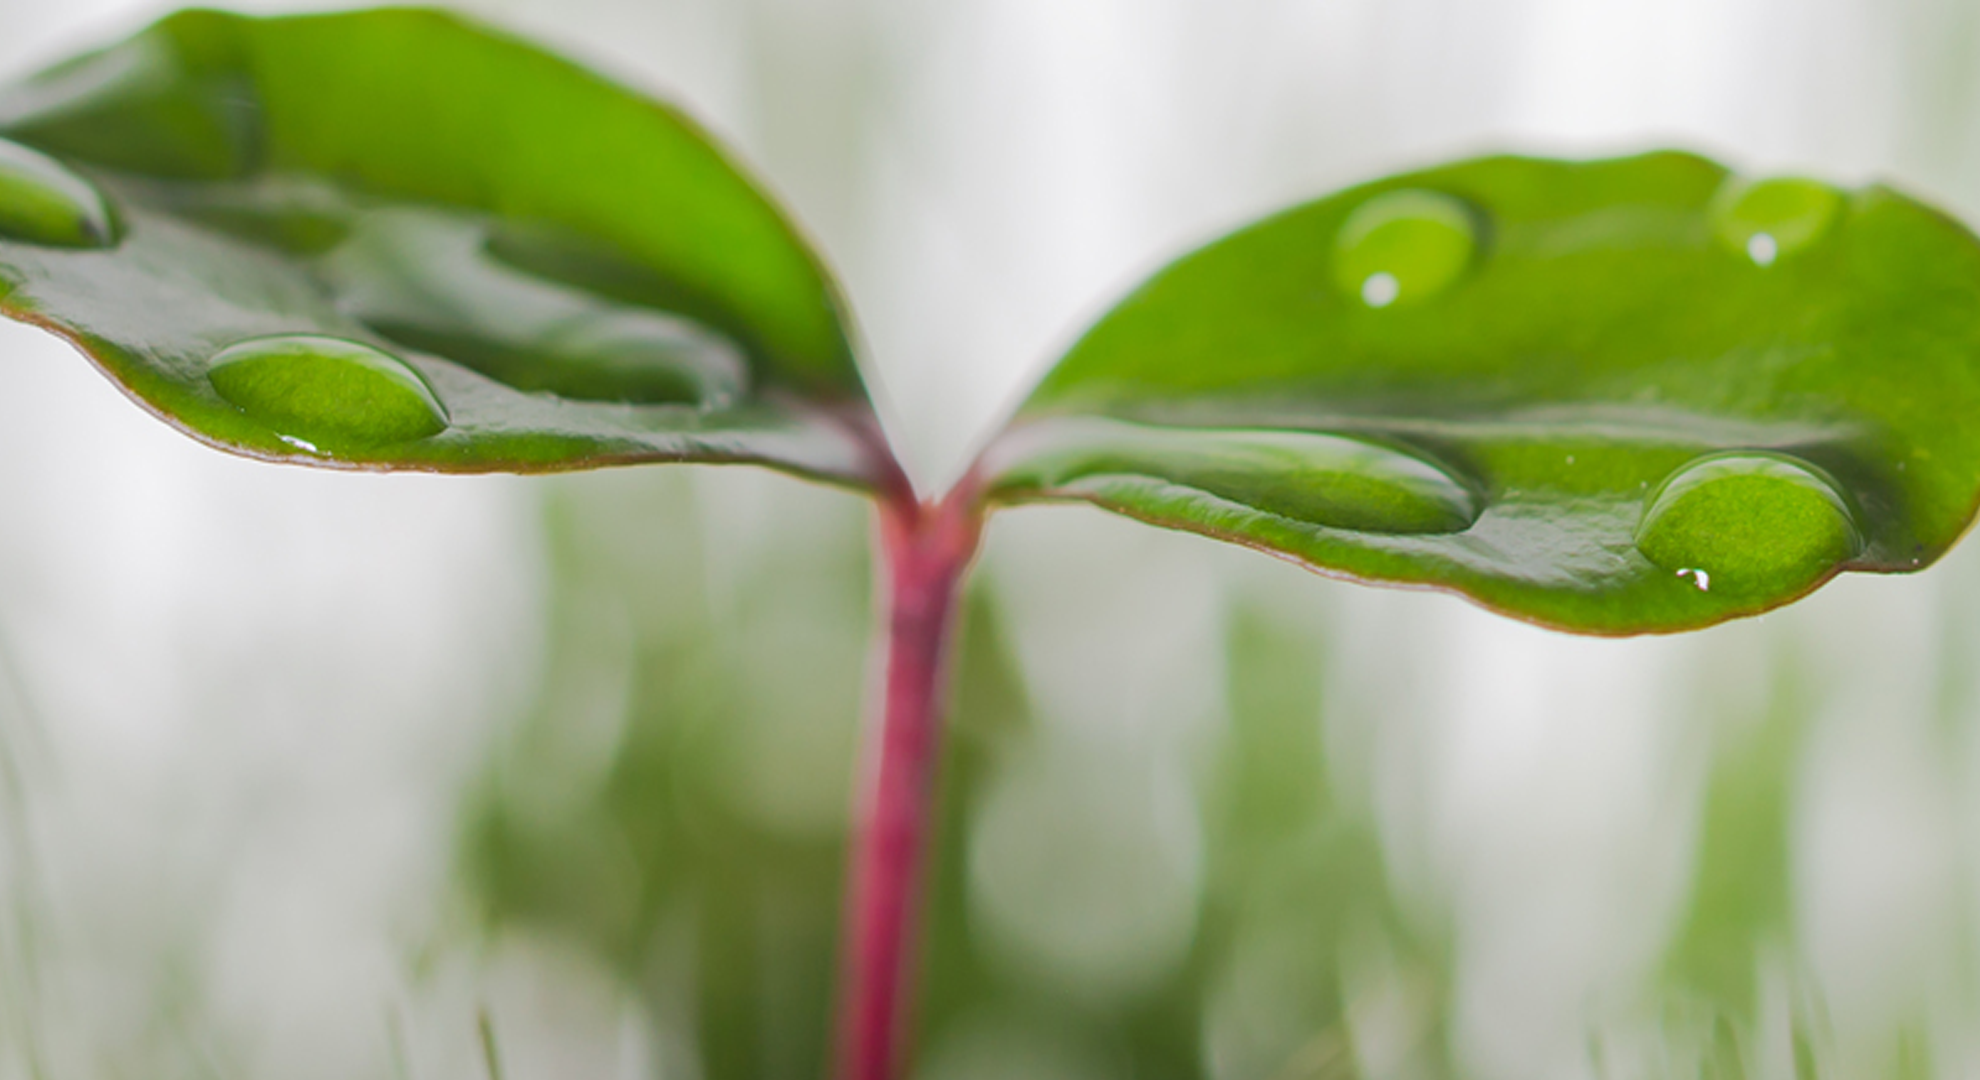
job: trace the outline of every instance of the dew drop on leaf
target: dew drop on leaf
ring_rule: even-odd
[[[572,400],[653,405],[687,405],[710,411],[727,407],[743,396],[747,386],[747,366],[741,352],[722,338],[683,319],[638,311],[573,317],[538,333],[516,333],[506,340],[494,330],[514,329],[515,320],[485,320],[480,332],[470,329],[425,326],[415,321],[375,317],[367,320],[368,328],[393,343],[445,358],[525,393],[543,393]]]
[[[1267,512],[1332,528],[1387,534],[1453,533],[1466,529],[1476,520],[1480,507],[1473,493],[1441,468],[1425,459],[1372,443],[1328,434],[1234,432],[1220,439],[1213,460],[1191,470],[1193,485]],[[1282,470],[1262,474],[1248,466],[1249,460],[1278,462]]]
[[[1471,264],[1477,245],[1477,230],[1473,211],[1457,198],[1432,191],[1409,189],[1377,195],[1349,214],[1336,238],[1333,266],[1336,283],[1347,295],[1374,309],[1417,302],[1436,295],[1451,286]]]
[[[1790,594],[1812,585],[1840,563],[1859,554],[1863,543],[1850,503],[1836,483],[1814,465],[1777,453],[1735,452],[1696,459],[1668,477],[1650,500],[1636,532],[1636,545],[1647,559],[1703,590],[1766,595]]]
[[[324,451],[411,441],[436,434],[448,426],[446,413],[423,378],[403,361],[370,345],[320,335],[283,335],[252,339],[231,346],[213,358],[208,377],[219,395],[250,416],[270,426],[291,445]]]
[[[1038,425],[1044,437],[1025,456],[1029,461],[1006,474],[1011,487],[1034,483],[1047,488],[1103,487],[1114,482],[1156,481],[1297,522],[1336,529],[1383,534],[1422,534],[1462,532],[1475,521],[1481,508],[1477,496],[1447,470],[1426,458],[1389,446],[1340,435],[1284,430],[1179,428],[1094,420],[1067,421]]]
[[[560,360],[568,375],[547,390],[578,400],[621,401],[645,404],[684,403],[710,410],[728,407],[742,397],[747,387],[747,364],[741,352],[724,338],[685,319],[641,312],[621,311],[573,321],[544,343],[548,352]]]
[[[709,411],[728,407],[749,392],[749,359],[737,344],[691,317],[618,302],[515,267],[491,255],[484,222],[474,218],[399,208],[374,210],[358,218],[349,243],[325,258],[318,269],[340,295],[340,307],[390,344],[446,359],[519,391],[580,401],[690,406]]]
[[[104,248],[116,243],[116,230],[108,202],[96,185],[44,154],[9,140],[0,139],[0,238],[50,246],[74,248]]]
[[[1771,266],[1779,259],[1810,247],[1826,233],[1842,204],[1839,191],[1817,181],[1798,178],[1775,178],[1753,182],[1733,180],[1720,193],[1712,206],[1713,226],[1720,240],[1761,267]]]

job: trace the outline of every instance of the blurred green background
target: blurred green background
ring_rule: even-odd
[[[0,1080],[488,1077],[492,1046],[504,1080],[806,1078],[823,1074],[841,851],[872,622],[866,508],[854,497],[743,469],[647,469],[545,480],[351,477],[272,467],[212,455],[143,416],[51,338],[6,325],[0,419]],[[917,1074],[927,1080],[1344,1080],[1348,1078],[1955,1078],[1980,1071],[1980,548],[1916,578],[1842,580],[1792,610],[1682,638],[1594,642],[1535,631],[1440,597],[1330,583],[1259,556],[1073,509],[1028,509],[996,518],[969,598],[947,768]],[[741,149],[828,250],[865,322],[870,376],[916,474],[939,486],[1054,351],[1143,272],[1246,218],[1370,175],[1490,148],[1584,155],[1681,144],[1756,170],[1886,179],[1980,219],[1980,4],[1946,0],[487,0],[463,5],[685,104]],[[0,78],[121,34],[166,9],[116,0],[0,0]]]

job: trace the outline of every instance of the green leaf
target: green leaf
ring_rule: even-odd
[[[1748,181],[1694,155],[1657,153],[1587,164],[1496,156],[1383,180],[1289,210],[1203,248],[1158,273],[1091,329],[1045,379],[983,462],[994,501],[1083,500],[1145,520],[1239,542],[1345,577],[1456,590],[1488,607],[1546,625],[1600,634],[1682,630],[1768,609],[1806,593],[1840,570],[1910,571],[1936,559],[1968,527],[1980,489],[1979,245],[1960,224],[1886,187],[1846,193],[1807,179]]]
[[[749,461],[862,487],[886,482],[891,470],[853,361],[838,293],[804,242],[765,196],[686,118],[567,62],[449,15],[403,9],[262,20],[200,10],[177,13],[131,39],[0,92],[0,312],[68,337],[146,407],[201,439],[252,456],[342,467],[538,471],[648,460]]]

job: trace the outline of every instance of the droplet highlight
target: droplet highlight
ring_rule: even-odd
[[[1400,292],[1400,284],[1393,274],[1385,271],[1380,271],[1369,275],[1363,283],[1361,293],[1363,301],[1370,307],[1385,307],[1394,302]]]
[[[1779,596],[1803,590],[1861,551],[1863,542],[1851,504],[1837,483],[1814,465],[1785,455],[1759,452],[1737,452],[1700,458],[1669,476],[1650,500],[1636,532],[1636,545],[1647,559],[1705,592]]]
[[[1722,242],[1760,267],[1772,267],[1781,259],[1812,247],[1829,229],[1842,206],[1842,195],[1834,188],[1814,180],[1799,178],[1776,178],[1757,181],[1731,181],[1715,200],[1712,208],[1713,228]]]
[[[227,348],[213,358],[208,376],[218,394],[244,413],[268,425],[288,444],[321,452],[411,441],[435,435],[447,427],[447,414],[423,378],[402,360],[367,344],[319,335],[282,335],[249,340]]]
[[[1377,195],[1350,213],[1337,235],[1333,266],[1336,283],[1346,294],[1376,309],[1419,302],[1446,291],[1463,275],[1473,261],[1479,241],[1475,211],[1454,196],[1426,190],[1409,189]]]
[[[113,245],[117,239],[115,219],[106,198],[96,185],[51,157],[15,142],[0,138],[0,238],[47,246],[73,248],[101,248]]]
[[[999,485],[1098,490],[1118,479],[1154,480],[1272,515],[1326,528],[1381,534],[1428,534],[1462,532],[1478,518],[1481,499],[1447,469],[1423,456],[1359,438],[1302,431],[1160,427],[1122,422],[1089,420],[1043,424],[1042,440],[1021,451],[1025,463],[1005,471]]]

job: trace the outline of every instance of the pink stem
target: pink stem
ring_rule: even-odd
[[[838,1039],[839,1080],[900,1080],[907,1060],[924,874],[940,740],[948,647],[960,582],[976,547],[981,517],[968,483],[939,505],[916,504],[911,498],[883,501],[880,516],[889,613],[885,698],[878,728],[870,728],[859,788],[845,918]]]

